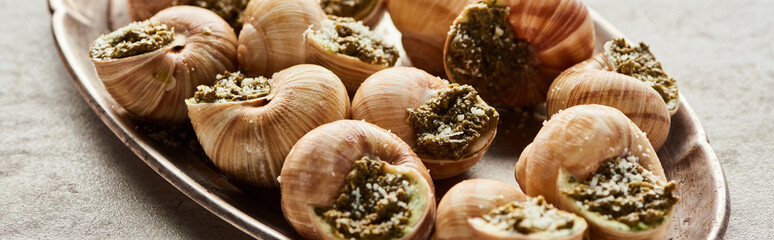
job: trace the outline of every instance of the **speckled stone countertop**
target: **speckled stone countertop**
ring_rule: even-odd
[[[118,140],[90,109],[75,89],[54,45],[50,27],[50,17],[46,1],[2,0],[0,6],[0,56],[0,227],[0,239],[25,238],[241,239],[247,236],[192,201],[155,173]],[[632,40],[648,42],[665,67],[679,82],[680,89],[702,121],[728,179],[732,211],[726,239],[765,239],[774,235],[774,190],[768,182],[774,178],[774,123],[774,93],[774,30],[774,16],[770,13],[774,6],[773,1],[669,0],[637,1],[603,0],[586,0],[587,4],[613,23]]]

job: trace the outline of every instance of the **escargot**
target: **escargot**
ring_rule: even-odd
[[[320,0],[320,6],[326,14],[341,17],[350,17],[358,21],[362,21],[363,25],[373,28],[379,23],[384,15],[385,11],[386,0]]]
[[[443,61],[446,73],[450,81],[475,87],[486,101],[494,105],[511,106],[523,106],[536,104],[545,101],[547,91],[551,83],[560,72],[573,65],[591,57],[594,49],[594,28],[586,6],[579,0],[552,0],[542,1],[520,0],[488,0],[468,5],[454,21],[446,38]]]
[[[366,79],[353,98],[352,109],[352,119],[361,119],[375,124],[391,131],[409,144],[421,158],[435,180],[454,176],[466,171],[479,161],[488,149],[495,135],[499,117],[498,112],[481,99],[472,87],[465,85],[450,84],[419,69],[406,67],[395,67],[379,71]]]
[[[186,108],[183,100],[193,95],[197,85],[212,83],[214,76],[219,73],[236,70],[236,62],[237,38],[232,29],[225,21],[212,12],[201,8],[186,6],[177,6],[163,10],[148,20],[132,23],[111,33],[103,35],[95,40],[90,50],[90,56],[99,77],[107,90],[116,102],[130,113],[143,119],[160,124],[176,124],[186,121]]]
[[[282,210],[289,223],[306,239],[427,239],[431,231],[436,209],[433,184],[424,166],[408,145],[395,135],[377,126],[363,121],[341,120],[323,125],[311,131],[299,140],[285,161],[280,177],[282,198],[281,203]]]
[[[516,165],[515,178],[526,194],[532,196],[543,195],[547,201],[562,209],[570,211],[583,217],[589,222],[591,239],[663,239],[670,224],[672,209],[679,199],[675,194],[676,184],[667,180],[657,155],[642,131],[621,112],[613,108],[601,105],[577,105],[558,113],[547,122],[537,135],[534,140],[522,153]]]
[[[449,27],[457,16],[468,4],[478,2],[475,0],[447,0],[443,1],[433,0],[389,0],[387,3],[387,9],[395,26],[401,33],[401,41],[407,55],[413,66],[424,70],[434,75],[439,76],[444,75],[445,71],[443,65],[443,51],[446,38]]]
[[[344,83],[348,90],[350,96],[354,95],[360,85],[367,77],[380,70],[397,65],[399,54],[398,49],[393,45],[386,42],[379,36],[373,33],[369,28],[349,17],[340,17],[331,16],[320,22],[318,30],[310,30],[305,33],[305,40],[307,48],[307,63],[318,64],[334,72]]]
[[[133,21],[138,21],[148,19],[153,15],[162,10],[169,7],[179,5],[187,5],[201,7],[212,11],[217,14],[230,24],[237,32],[241,29],[243,12],[249,0],[128,0],[128,12]]]
[[[646,133],[653,147],[658,150],[666,140],[669,132],[671,121],[670,116],[678,110],[679,105],[676,81],[665,73],[660,64],[650,52],[648,46],[643,43],[635,47],[630,46],[624,39],[614,39],[606,43],[603,52],[590,59],[576,65],[564,71],[552,84],[548,93],[546,106],[549,116],[561,110],[575,105],[586,104],[598,104],[610,106],[620,110],[625,114],[642,130]]]
[[[186,101],[189,116],[198,139],[207,155],[211,159],[215,166],[231,179],[249,186],[268,187],[278,187],[277,179],[284,161],[294,144],[305,134],[316,127],[326,123],[349,118],[350,105],[346,90],[341,82],[332,72],[317,65],[297,65],[274,74],[271,79],[261,77],[249,78],[240,73],[226,73],[218,76],[218,81],[212,86],[199,86],[195,96]]]
[[[584,219],[574,214],[560,210],[545,201],[542,196],[532,197],[527,196],[518,188],[499,181],[486,179],[472,179],[463,181],[453,186],[443,197],[439,203],[437,211],[437,219],[435,223],[435,239],[441,240],[452,239],[460,240],[471,239],[508,239],[517,240],[564,239],[568,240],[573,239],[582,240],[588,226]]]

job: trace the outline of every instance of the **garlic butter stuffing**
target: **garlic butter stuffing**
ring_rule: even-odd
[[[202,85],[198,86],[193,98],[187,100],[193,103],[218,103],[234,101],[243,101],[263,97],[269,94],[270,90],[270,85],[267,79],[263,77],[247,78],[240,72],[226,72],[223,74],[217,74],[214,86]]]
[[[134,22],[115,31],[102,36],[95,40],[90,50],[90,57],[94,59],[106,60],[124,58],[139,55],[157,50],[171,43],[174,39],[174,30],[154,19],[137,22]]]
[[[622,37],[605,43],[605,54],[614,71],[640,80],[650,86],[660,94],[671,112],[678,107],[678,90],[676,80],[665,73],[660,62],[658,62],[650,51],[649,46],[642,42],[637,46],[630,46]]]
[[[362,19],[364,17],[376,8],[380,0],[320,0],[320,5],[323,10],[326,14],[344,17],[350,17],[358,19]]]
[[[342,54],[357,58],[366,63],[385,66],[394,66],[399,55],[398,50],[394,46],[383,41],[379,36],[374,34],[369,28],[349,17],[342,17],[330,16],[321,22],[322,27],[319,30],[313,31],[313,38],[320,42],[324,49],[335,54]]]
[[[606,219],[617,221],[626,225],[633,230],[647,230],[662,223],[673,207],[680,199],[672,193],[676,190],[676,183],[672,181],[663,185],[651,172],[638,165],[638,158],[634,156],[620,156],[603,161],[599,168],[588,179],[582,180],[570,178],[570,184],[576,185],[572,188],[561,192],[582,204],[583,208],[601,215]]]
[[[409,204],[411,200],[413,191],[408,178],[402,174],[386,172],[383,167],[385,163],[377,158],[373,159],[366,156],[354,162],[353,167],[346,179],[338,197],[334,198],[330,209],[316,208],[316,213],[326,221],[333,229],[335,235],[342,239],[393,239],[402,237],[406,226],[412,214]]]
[[[538,196],[525,201],[514,201],[499,207],[492,209],[489,213],[479,218],[473,219],[475,225],[489,228],[491,230],[503,232],[511,232],[526,235],[550,232],[554,233],[563,232],[568,235],[572,233],[577,216],[571,213],[560,210],[545,201],[542,196]]]
[[[406,122],[412,126],[417,133],[417,143],[415,149],[418,153],[427,153],[439,159],[451,159],[455,160],[464,158],[470,147],[485,133],[497,127],[499,115],[495,109],[483,103],[474,88],[468,85],[451,84],[445,88],[438,91],[437,95],[427,100],[420,107],[407,109],[409,115]]]

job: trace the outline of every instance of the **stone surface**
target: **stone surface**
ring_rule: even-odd
[[[94,114],[74,88],[54,46],[46,1],[2,0],[0,6],[0,40],[0,138],[0,239],[19,238],[69,238],[239,239],[247,236],[201,207],[166,182],[125,147]],[[586,0],[587,4],[613,23],[632,40],[648,42],[667,70],[678,79],[681,90],[702,121],[713,146],[725,170],[730,190],[732,214],[726,239],[764,239],[774,234],[774,190],[764,181],[774,179],[774,163],[771,159],[774,148],[773,120],[774,90],[774,39],[774,18],[770,13],[774,2],[761,0],[719,1],[690,0],[676,1],[660,0],[646,1]]]

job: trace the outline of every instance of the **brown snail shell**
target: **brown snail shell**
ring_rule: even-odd
[[[622,231],[612,226],[611,221],[593,217],[578,208],[569,197],[559,193],[566,185],[565,179],[571,175],[578,179],[584,179],[594,172],[604,160],[628,153],[639,158],[640,165],[654,174],[659,181],[666,182],[665,174],[656,153],[642,131],[622,113],[616,109],[601,105],[578,105],[567,109],[554,115],[539,132],[532,143],[523,151],[516,165],[515,176],[517,181],[526,194],[531,196],[544,195],[546,200],[560,208],[571,211],[586,218],[589,224],[592,239],[663,239],[670,224],[671,216],[666,216],[664,221],[658,226],[646,231]]]
[[[279,186],[277,180],[285,158],[297,140],[317,126],[349,117],[349,101],[344,86],[336,76],[328,70],[316,65],[298,65],[275,73],[270,81],[271,91],[266,97],[243,101],[219,103],[192,103],[187,101],[188,111],[193,127],[206,154],[221,171],[231,178],[239,182],[261,187]]]
[[[108,91],[118,104],[134,115],[149,121],[162,124],[175,124],[185,121],[186,109],[183,100],[193,95],[196,86],[214,82],[214,76],[225,71],[232,71],[236,69],[236,36],[229,24],[212,12],[201,8],[186,6],[176,6],[164,10],[155,15],[152,19],[166,25],[175,31],[173,42],[155,51],[124,58],[112,59],[92,59],[97,73]]]
[[[529,200],[527,196],[518,188],[499,181],[486,179],[473,179],[463,181],[455,185],[446,193],[438,204],[437,218],[435,225],[435,236],[437,240],[497,239],[527,240],[548,239],[575,239],[579,240],[583,238],[587,225],[584,219],[576,216],[572,234],[568,236],[543,238],[520,234],[504,236],[487,231],[476,226],[471,219],[488,214],[493,209],[515,201],[521,202]]]
[[[353,98],[352,107],[352,118],[364,120],[391,131],[406,142],[412,148],[416,146],[417,135],[413,127],[405,122],[408,117],[407,109],[419,107],[428,99],[434,96],[435,92],[448,86],[448,82],[419,69],[408,67],[394,67],[377,72],[364,81]],[[496,127],[488,132],[483,134],[469,150],[465,158],[457,160],[443,159],[436,159],[431,156],[420,155],[420,157],[434,179],[441,179],[451,177],[462,173],[471,168],[484,156],[496,134]]]
[[[525,106],[540,103],[546,101],[546,93],[554,78],[567,68],[592,56],[594,50],[595,38],[593,23],[584,2],[577,0],[550,0],[542,1],[520,0],[493,0],[493,4],[507,6],[510,10],[508,21],[513,29],[516,38],[526,42],[528,46],[531,63],[527,63],[523,76],[514,76],[512,84],[501,92],[501,96],[489,97],[482,92],[482,98],[493,105],[512,106]],[[446,60],[450,43],[453,37],[453,31],[450,31],[445,41],[443,61],[446,73],[451,82],[461,83],[459,79],[455,79],[451,69]],[[467,19],[466,12],[470,8],[465,8],[455,20],[454,24]]]
[[[440,76],[445,74],[443,63],[443,50],[446,39],[446,36],[450,26],[459,13],[469,4],[477,1],[474,0],[448,0],[444,1],[432,0],[389,0],[387,3],[387,9],[393,22],[396,27],[402,34],[402,44],[413,66],[424,70],[431,74]]]
[[[262,0],[258,1],[250,1],[244,13],[244,24],[239,36],[238,57],[239,63],[244,72],[251,75],[269,76],[275,72],[292,66],[306,62],[306,47],[304,41],[304,32],[311,28],[315,29],[319,28],[320,22],[327,17],[316,0]]]
[[[395,135],[377,126],[363,121],[341,120],[316,128],[300,139],[288,156],[282,170],[281,179],[282,209],[287,221],[306,239],[336,239],[323,229],[313,210],[314,207],[330,207],[333,198],[337,195],[353,165],[354,161],[364,156],[376,157],[388,163],[385,167],[395,168],[415,180],[419,191],[419,203],[421,213],[411,226],[413,231],[399,239],[426,239],[431,232],[436,210],[433,184],[427,171],[410,147]]]
[[[386,4],[387,0],[374,0],[373,5],[366,8],[360,10],[351,16],[339,16],[342,17],[351,17],[358,21],[362,21],[364,25],[369,27],[373,29],[375,27],[380,23],[383,17],[386,10]],[[326,13],[332,15],[337,15],[332,13]]]
[[[202,1],[197,2],[196,0],[127,0],[127,7],[130,18],[134,21],[146,20],[158,12],[166,8],[179,5],[188,5],[200,7],[205,7],[210,10],[219,9],[218,3]],[[241,27],[241,16],[232,12],[227,12],[218,14],[238,31]],[[246,6],[248,0],[221,0],[217,2],[226,6],[234,6],[238,8]],[[216,4],[214,6],[210,4]]]
[[[584,104],[599,104],[613,107],[621,111],[635,123],[640,129],[646,133],[649,140],[655,150],[659,150],[668,137],[671,122],[670,113],[660,95],[650,87],[635,78],[606,70],[609,64],[603,54],[598,54],[593,58],[578,64],[564,71],[552,84],[548,93],[546,108],[549,116],[569,107]]]

